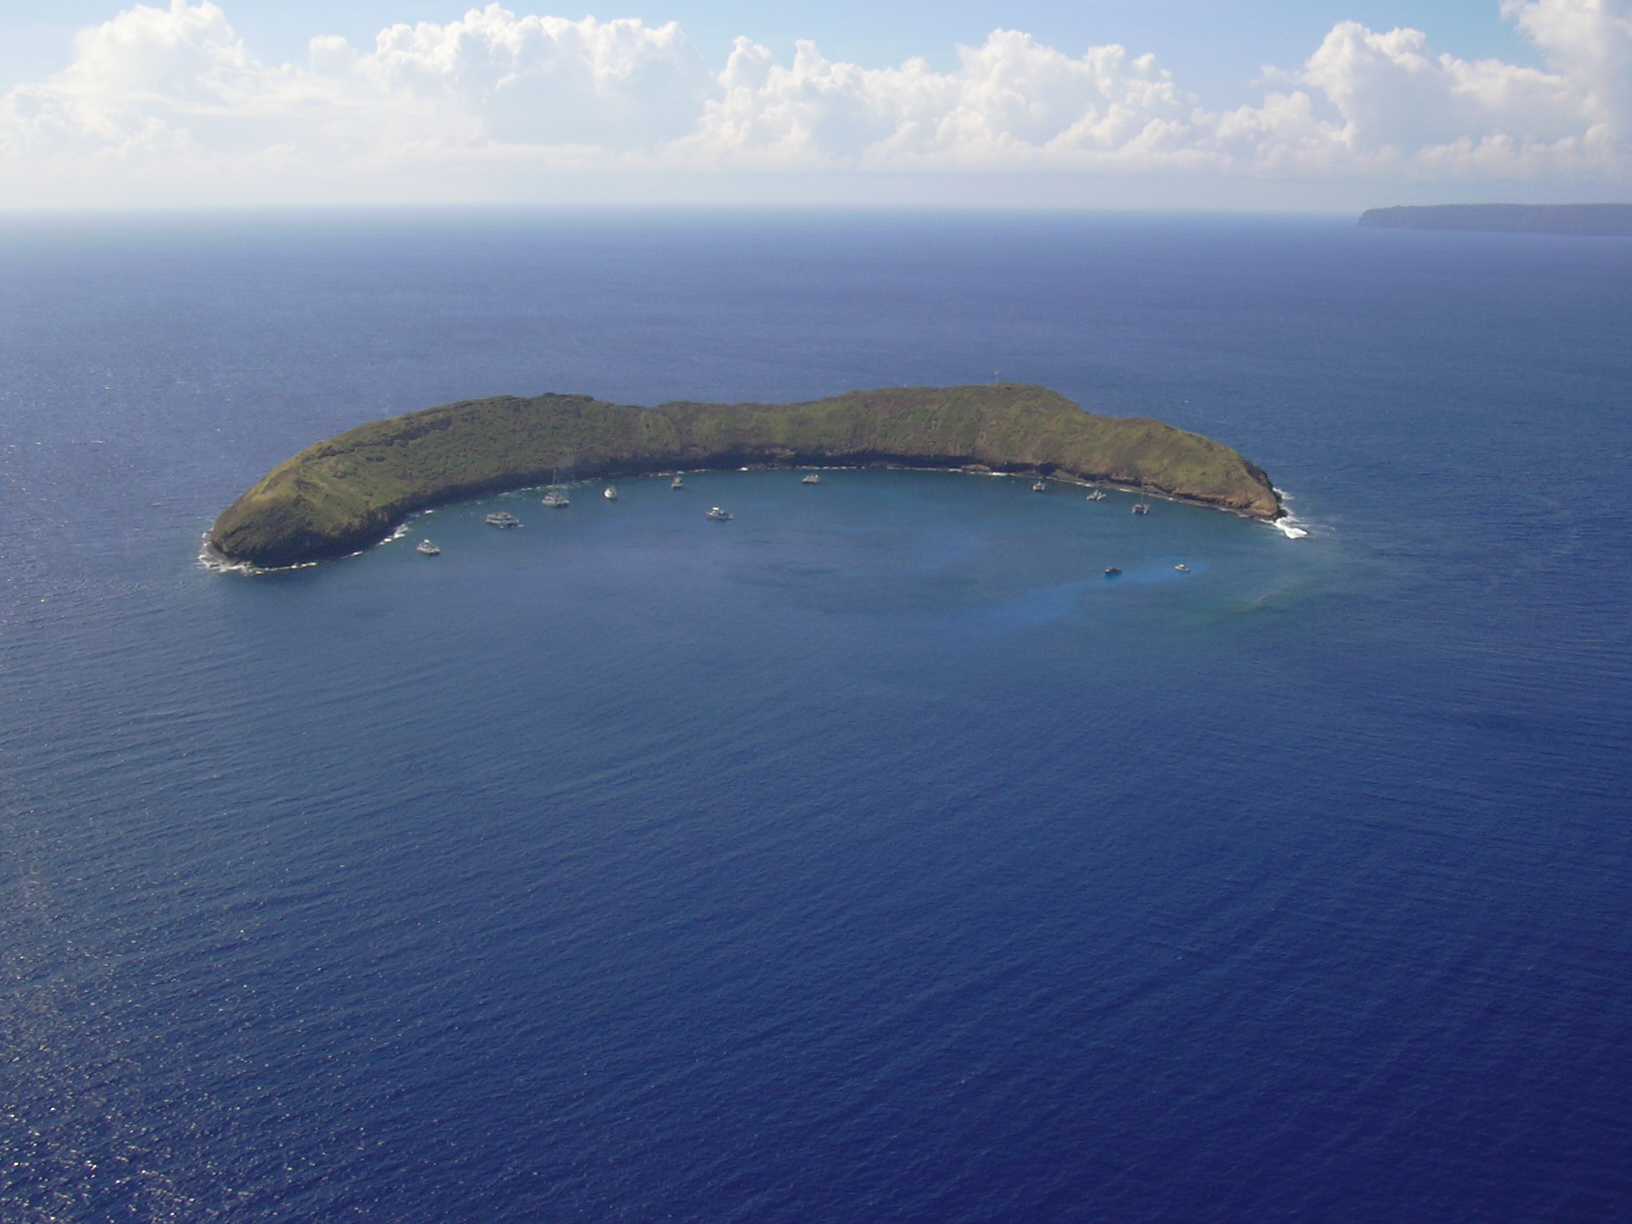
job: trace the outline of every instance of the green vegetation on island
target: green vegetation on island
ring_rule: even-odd
[[[1150,419],[1097,417],[1042,387],[1005,385],[884,389],[793,405],[671,403],[649,408],[615,405],[583,396],[555,395],[459,402],[364,425],[309,448],[276,468],[222,512],[209,535],[209,546],[229,561],[274,568],[345,555],[383,539],[410,513],[433,506],[544,482],[559,468],[581,479],[617,477],[677,469],[874,464],[943,468],[975,466],[1126,485],[1272,520],[1283,512],[1265,473],[1225,445]]]

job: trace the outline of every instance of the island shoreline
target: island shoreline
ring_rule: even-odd
[[[824,468],[991,472],[1133,491],[1273,521],[1285,512],[1266,474],[1225,445],[1150,419],[1098,417],[1044,388],[1004,384],[953,388],[891,388],[790,405],[672,403],[646,409],[563,395],[459,402],[364,425],[309,448],[280,465],[223,511],[207,536],[213,568],[243,564],[271,570],[350,556],[382,541],[419,511],[543,485],[565,468],[573,481],[627,479],[683,471]]]
[[[1099,489],[1229,514],[1247,521],[1275,527],[1291,515],[1285,511],[1272,519],[1174,493],[1156,491],[1110,481],[1024,470],[972,471],[965,466],[952,467],[887,463],[853,464],[806,464],[673,467],[648,472],[584,476],[561,482],[562,488],[616,479],[649,479],[727,471],[779,472],[784,471],[839,472],[877,470],[938,473],[983,478],[1030,480],[1043,479],[1077,488]],[[408,525],[417,517],[447,506],[464,504],[494,496],[532,492],[549,485],[533,483],[491,490],[471,497],[457,498],[411,510],[381,537],[345,553],[278,565],[263,566],[229,557],[214,547],[210,531],[202,532],[198,563],[214,573],[256,576],[293,572],[363,555],[409,535]],[[1288,496],[1277,489],[1277,496]]]

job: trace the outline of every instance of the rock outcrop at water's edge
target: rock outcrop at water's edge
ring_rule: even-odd
[[[1268,520],[1282,515],[1281,503],[1264,472],[1227,446],[1151,419],[1097,417],[1045,388],[1004,384],[987,386],[883,389],[792,405],[670,403],[651,408],[616,405],[581,396],[549,394],[462,402],[363,425],[303,451],[267,474],[222,513],[208,536],[210,546],[228,561],[272,568],[343,556],[375,543],[415,510],[544,482],[556,468],[570,468],[579,479],[619,477],[675,469],[877,464],[946,468],[974,465],[1134,486]]]

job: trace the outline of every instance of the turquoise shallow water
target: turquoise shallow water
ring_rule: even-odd
[[[7,223],[0,233],[3,487],[0,750],[0,1217],[9,1220],[1611,1220],[1632,1198],[1628,619],[1625,413],[1632,253],[1615,242],[1369,232],[1322,222],[1047,218],[564,218],[463,214],[437,217]],[[723,473],[620,482],[616,504],[583,485],[561,512],[526,494],[437,510],[396,541],[340,563],[255,578],[209,574],[195,558],[210,516],[268,467],[311,440],[373,416],[476,394],[573,389],[617,400],[794,399],[872,385],[986,380],[997,368],[1116,414],[1151,413],[1234,443],[1291,491],[1311,538],[1160,501],[1146,520],[1066,487],[929,472]],[[500,533],[480,518],[501,505],[526,524]]]

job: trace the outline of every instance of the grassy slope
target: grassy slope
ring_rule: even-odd
[[[884,461],[940,466],[977,463],[1137,484],[1261,517],[1277,516],[1279,504],[1263,472],[1220,443],[1146,419],[1094,417],[1052,392],[1037,387],[1001,385],[935,389],[888,389],[787,406],[670,404],[647,410],[572,396],[509,397],[449,405],[365,425],[305,450],[275,469],[222,513],[210,536],[222,555],[263,565],[281,565],[346,554],[375,541],[413,509],[543,481],[558,466],[582,478],[614,476],[675,467],[737,466],[744,463]]]

